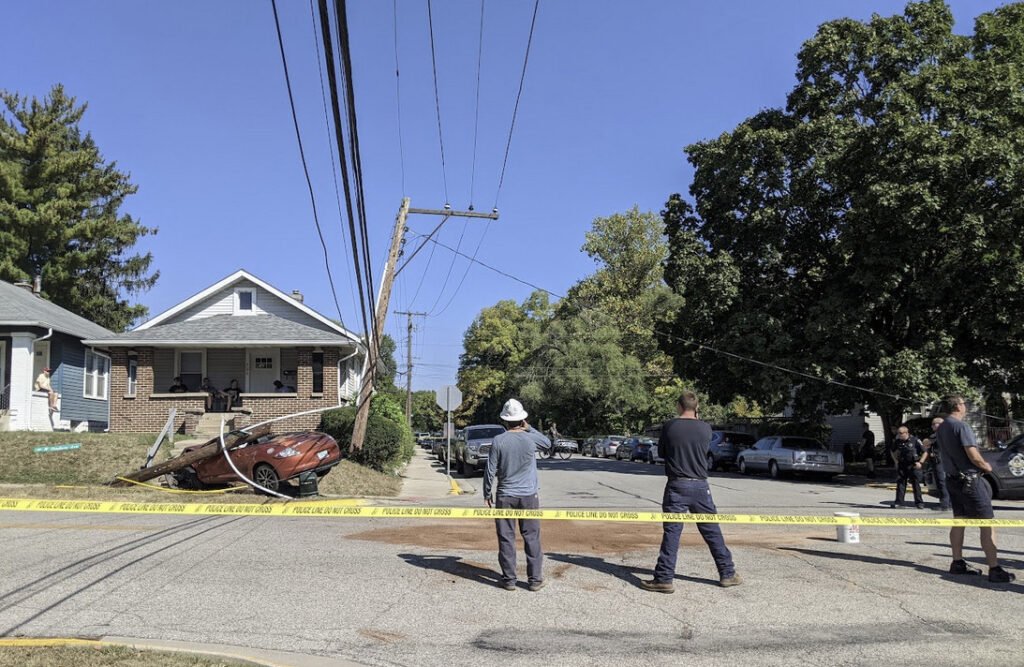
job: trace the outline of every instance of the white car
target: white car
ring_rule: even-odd
[[[844,461],[841,453],[827,450],[821,442],[811,438],[791,436],[768,436],[757,441],[752,447],[742,450],[737,457],[737,466],[741,474],[750,474],[754,472],[766,472],[773,478],[778,478],[786,473],[814,473],[829,478],[844,470]]]
[[[597,443],[594,450],[597,457],[608,458],[614,457],[619,445],[626,439],[625,436],[607,436]]]

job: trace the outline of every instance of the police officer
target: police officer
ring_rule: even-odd
[[[898,475],[895,500],[891,506],[894,508],[903,506],[908,480],[912,486],[915,504],[918,509],[924,509],[924,505],[920,482],[925,454],[923,446],[919,439],[911,435],[906,424],[899,426],[896,438],[893,443],[892,457],[897,467]]]
[[[931,423],[932,434],[922,442],[925,450],[925,461],[931,468],[932,474],[940,496],[940,511],[948,511],[950,507],[950,499],[945,470],[943,468],[940,449],[938,443],[937,432],[944,420],[940,417],[934,417]]]

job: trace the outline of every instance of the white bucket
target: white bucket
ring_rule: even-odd
[[[859,543],[860,539],[859,524],[845,524],[836,526],[837,532],[837,541],[841,543]],[[859,513],[845,512],[835,512],[833,516],[848,518],[859,518]]]

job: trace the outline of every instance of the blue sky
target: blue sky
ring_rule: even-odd
[[[138,2],[134,0],[72,1],[33,0],[5,2],[0,32],[0,88],[42,97],[55,82],[90,106],[83,122],[107,157],[129,173],[140,190],[123,209],[160,232],[142,243],[162,275],[154,289],[138,298],[155,315],[242,267],[286,291],[300,289],[311,307],[336,318],[294,135],[269,0]],[[822,22],[847,15],[859,19],[902,12],[905,3],[868,0],[691,1],[542,0],[497,222],[450,220],[439,238],[472,254],[485,233],[478,258],[560,294],[594,267],[579,249],[593,219],[632,207],[658,211],[670,193],[687,191],[692,174],[682,147],[721,134],[764,107],[781,106],[794,81],[796,52]],[[379,277],[395,215],[404,193],[415,207],[440,208],[445,202],[435,115],[426,0],[397,0],[404,151],[404,192],[398,137],[393,3],[386,0],[349,0],[360,138],[375,274]],[[391,308],[435,313],[416,322],[414,388],[431,389],[454,381],[463,333],[480,310],[502,299],[523,300],[531,289],[475,266],[457,291],[468,262],[440,248],[427,247],[399,278]],[[344,320],[355,331],[360,329],[334,190],[309,0],[278,0],[301,128]],[[433,10],[449,201],[455,209],[469,206],[480,9],[479,0],[435,0]],[[478,211],[492,208],[533,6],[532,0],[486,0],[474,203]],[[959,33],[970,33],[976,15],[1004,3],[974,0],[952,3]],[[390,314],[387,329],[400,342],[400,364],[404,364],[405,319]],[[411,217],[409,227],[424,234],[438,222],[432,217]]]

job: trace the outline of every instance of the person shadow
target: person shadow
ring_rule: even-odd
[[[943,580],[953,583],[987,589],[998,588],[1024,594],[1024,586],[1020,583],[990,583],[985,575],[954,575],[945,570],[924,565],[911,561],[871,556],[864,554],[854,554],[796,547],[778,547],[778,551],[786,551],[800,553],[809,556],[890,566],[910,568],[922,573],[939,576]]]
[[[632,586],[640,588],[641,576],[651,578],[655,575],[652,569],[631,566],[614,563],[598,557],[575,554],[545,554],[549,560],[570,564],[614,577]],[[719,586],[719,579],[707,579],[678,574],[673,577],[677,580],[707,585]]]
[[[496,571],[463,561],[461,557],[448,555],[424,555],[407,553],[397,554],[408,564],[425,569],[433,570],[460,577],[476,583],[497,586],[501,586],[501,575]]]

